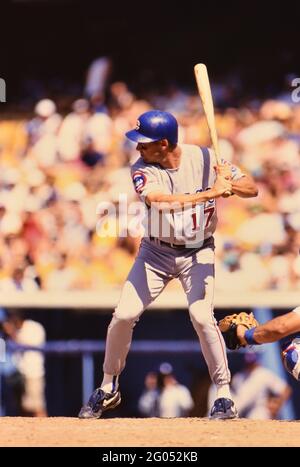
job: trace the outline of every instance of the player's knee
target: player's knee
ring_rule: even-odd
[[[135,322],[138,318],[140,314],[141,311],[140,310],[130,309],[121,308],[117,307],[114,312],[113,317],[118,320],[124,321]]]
[[[214,318],[212,314],[211,309],[210,307],[195,307],[191,306],[190,309],[190,315],[192,322],[196,323],[199,326],[204,327],[215,324],[214,323]]]
[[[213,324],[213,320],[211,317],[203,316],[191,316],[191,319],[196,325],[201,327],[202,328],[203,328],[214,325]]]

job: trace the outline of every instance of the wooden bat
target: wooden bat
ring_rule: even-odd
[[[214,107],[209,79],[206,65],[202,63],[194,65],[194,71],[198,89],[201,100],[207,123],[213,148],[216,155],[217,162],[218,166],[222,164],[215,121],[214,112]],[[231,193],[226,191],[225,195],[229,196]]]

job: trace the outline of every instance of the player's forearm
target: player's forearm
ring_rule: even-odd
[[[272,329],[267,325],[261,325],[253,330],[252,337],[251,345],[256,344],[270,343],[275,342],[281,338],[281,331],[278,329]],[[239,339],[242,345],[246,345],[249,344],[245,337],[247,330],[244,326],[238,326],[238,328],[242,328],[244,329],[239,329],[238,334]]]
[[[232,180],[232,193],[244,198],[247,198],[254,197],[258,195],[258,190],[254,182],[251,177],[247,176],[245,176],[240,179],[236,181]]]
[[[287,314],[273,319],[262,325],[260,325],[254,329],[252,337],[257,344],[269,343],[274,342],[296,332],[300,329],[300,316],[293,312]],[[242,344],[246,346],[247,342],[244,336],[247,330],[244,326],[238,326],[238,336]]]
[[[153,203],[160,203],[159,209],[164,209],[172,207],[176,204],[181,207],[187,204],[200,204],[209,200],[216,197],[221,196],[222,193],[218,194],[217,190],[211,189],[203,192],[192,194],[173,194],[151,193],[146,196],[146,202],[149,206]]]

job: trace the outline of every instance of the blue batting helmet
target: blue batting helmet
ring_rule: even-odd
[[[176,119],[174,116],[167,112],[156,110],[152,110],[144,113],[138,118],[136,128],[126,133],[126,135],[129,139],[138,143],[148,143],[162,140],[163,139],[167,139],[171,144],[176,144],[178,140],[178,124]]]

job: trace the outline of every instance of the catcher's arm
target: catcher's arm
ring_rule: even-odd
[[[253,329],[252,334],[253,344],[271,343],[279,340],[287,336],[300,331],[300,315],[292,311],[288,313],[281,316],[275,318]],[[248,344],[247,338],[248,330],[243,326],[237,325],[237,336],[242,346],[244,346]]]

